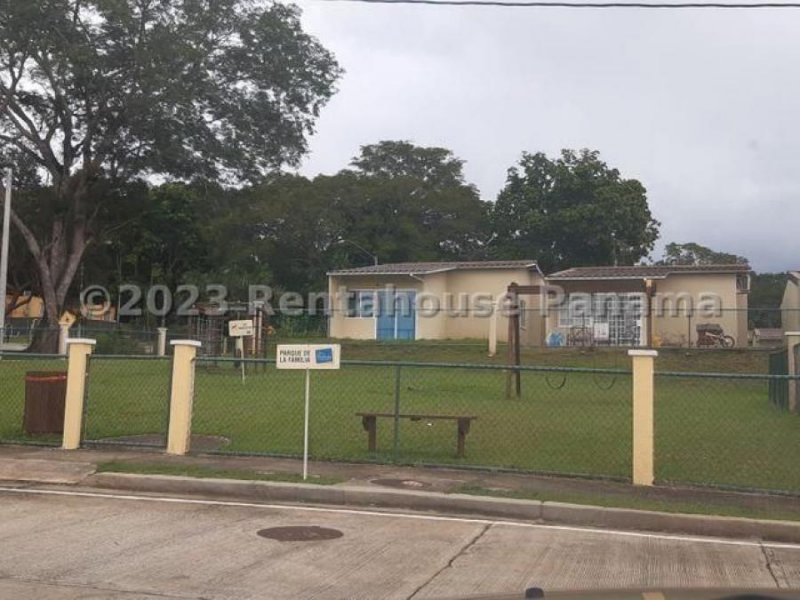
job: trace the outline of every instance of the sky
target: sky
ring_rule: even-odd
[[[311,176],[343,169],[362,145],[386,139],[406,139],[420,145],[447,147],[465,162],[466,180],[478,186],[484,199],[495,200],[510,168],[524,151],[557,154],[561,148],[591,148],[626,178],[637,178],[646,186],[653,216],[661,222],[661,238],[652,257],[660,258],[665,242],[697,242],[717,250],[746,256],[757,271],[781,271],[800,267],[800,41],[800,10],[726,11],[588,10],[394,5],[300,0],[304,27],[334,53],[345,72],[336,95],[322,111],[302,173]]]

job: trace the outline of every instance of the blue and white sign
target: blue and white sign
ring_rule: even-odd
[[[290,344],[290,345],[277,345],[276,368],[281,369],[300,369],[305,370],[305,400],[304,431],[303,480],[307,479],[308,475],[309,420],[310,408],[310,370],[332,370],[340,368],[340,344],[312,344],[308,345]]]
[[[276,367],[280,369],[340,369],[340,344],[314,344],[310,345],[290,344],[288,345],[277,345]]]

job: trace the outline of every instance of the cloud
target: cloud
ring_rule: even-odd
[[[800,11],[594,11],[437,7],[303,1],[305,27],[333,51],[347,71],[337,94],[322,112],[303,173],[334,172],[345,166],[361,145],[384,139],[409,139],[420,144],[446,146],[468,162],[464,171],[486,199],[494,199],[509,168],[524,150],[554,153],[565,147],[598,149],[609,164],[645,183],[654,215],[663,223],[662,241],[695,241],[718,249],[748,256],[758,270],[784,270],[800,264],[797,239],[800,228],[800,135],[800,112],[796,107],[800,81],[796,76],[800,47],[796,42]]]

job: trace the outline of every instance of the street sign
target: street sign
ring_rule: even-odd
[[[310,376],[311,370],[331,370],[340,368],[340,344],[288,344],[277,346],[276,368],[281,369],[300,369],[305,370],[305,397],[303,479],[307,479],[308,469],[309,425],[310,403]]]
[[[327,370],[340,368],[340,344],[313,344],[309,345],[291,344],[290,345],[277,345],[277,354],[276,367],[280,369],[323,369]]]
[[[233,320],[228,323],[229,335],[231,337],[238,337],[253,336],[255,332],[254,329],[254,325],[252,320]]]

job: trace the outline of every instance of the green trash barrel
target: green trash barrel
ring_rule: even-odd
[[[63,433],[67,376],[67,372],[28,372],[25,376],[25,402],[23,427],[25,434],[56,434]]]

